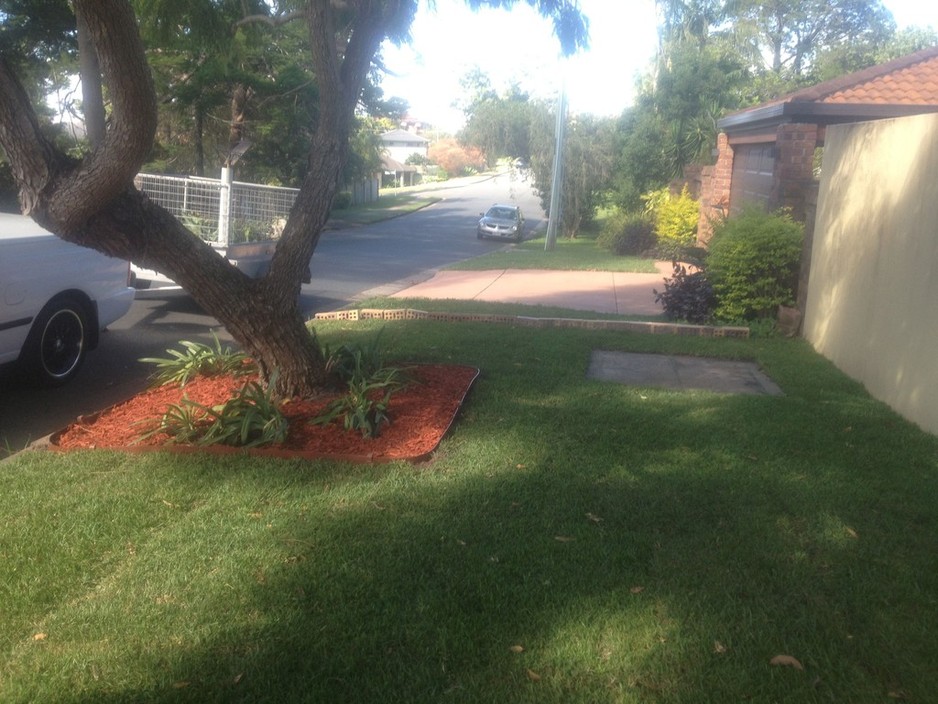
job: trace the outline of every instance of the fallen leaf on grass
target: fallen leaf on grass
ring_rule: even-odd
[[[630,592],[633,594],[638,594],[644,591],[644,586],[634,586],[630,588]]]
[[[46,639],[47,637],[47,633],[43,633],[39,632],[41,633],[36,633],[33,637],[34,642],[35,641],[41,641]]]
[[[719,641],[714,641],[713,645],[713,649],[714,653],[720,654],[724,654],[727,650],[726,646]]]
[[[557,535],[554,539],[559,542],[566,543],[572,542],[575,540],[574,538],[569,536]]]
[[[902,690],[894,690],[896,691],[891,691],[887,693],[887,697],[891,699],[906,700],[908,695]]]
[[[524,647],[521,645],[512,645],[509,649],[511,652],[516,653],[520,653],[524,652]]]
[[[595,523],[600,523],[603,519],[591,513],[585,513],[586,517],[591,521]]]
[[[770,664],[774,666],[788,666],[803,671],[804,669],[803,665],[794,657],[787,655],[777,655],[770,660]]]
[[[526,670],[526,674],[529,680],[533,682],[538,682],[541,680],[541,676],[532,670]]]
[[[846,526],[846,533],[849,538],[857,539],[858,538],[858,534],[856,530],[848,526],[847,528]]]

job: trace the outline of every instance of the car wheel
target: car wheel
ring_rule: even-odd
[[[483,239],[483,235],[481,231],[477,231],[477,239],[481,240]]]
[[[47,386],[61,386],[75,376],[84,360],[88,343],[88,314],[81,302],[69,297],[52,300],[37,316],[24,348],[23,357],[29,370],[40,384]]]

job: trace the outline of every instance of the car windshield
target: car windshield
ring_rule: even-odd
[[[490,208],[486,215],[491,218],[508,220],[515,219],[516,215],[515,209],[509,208]]]

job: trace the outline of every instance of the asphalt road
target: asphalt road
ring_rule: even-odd
[[[544,215],[529,183],[506,174],[486,179],[465,179],[433,190],[443,200],[421,211],[371,225],[324,232],[311,263],[312,283],[303,286],[300,305],[306,315],[340,308],[368,295],[395,292],[425,278],[435,269],[503,247],[505,243],[476,239],[475,228],[479,213],[495,202],[514,202],[521,206],[529,233],[544,226]],[[67,386],[57,389],[39,389],[24,385],[14,369],[0,370],[0,458],[63,427],[80,415],[91,413],[120,401],[145,388],[152,367],[139,361],[141,357],[163,357],[167,348],[175,348],[180,339],[212,343],[214,332],[222,342],[232,343],[229,335],[182,291],[140,294],[127,315],[112,325],[102,337],[98,349],[89,354],[79,375]]]

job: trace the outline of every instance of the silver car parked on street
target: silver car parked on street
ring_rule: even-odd
[[[477,227],[477,239],[489,238],[510,239],[519,242],[523,240],[524,232],[524,218],[519,207],[511,205],[494,204],[482,215]]]

